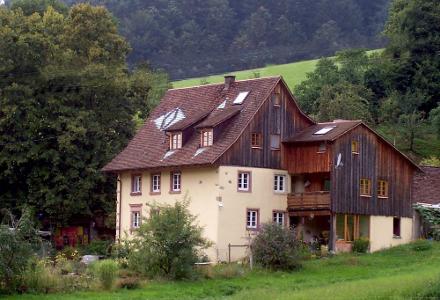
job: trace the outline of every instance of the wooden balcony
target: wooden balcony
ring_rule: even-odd
[[[316,192],[309,192],[301,193],[289,194],[287,198],[288,210],[330,210],[330,192],[326,191],[318,191]]]

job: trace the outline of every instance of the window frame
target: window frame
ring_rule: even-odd
[[[182,136],[182,132],[171,132],[169,138],[170,138],[169,147],[170,150],[174,150],[181,149],[183,144]],[[175,138],[176,136],[176,140]]]
[[[276,193],[286,193],[286,188],[287,178],[286,174],[274,174],[273,183],[273,191]],[[282,185],[283,189],[281,190],[279,189],[280,185],[280,178],[283,178],[282,183]]]
[[[377,192],[378,198],[382,198],[385,199],[389,197],[389,184],[387,180],[380,179],[377,183]],[[383,187],[382,185],[383,183]]]
[[[214,141],[213,130],[212,128],[207,128],[209,129],[204,129],[200,130],[200,148],[212,146]],[[206,138],[205,136],[206,133]]]
[[[138,229],[142,224],[142,204],[130,204],[130,232],[134,232],[133,231]],[[138,222],[137,226],[133,226],[135,225],[135,214],[138,214]]]
[[[325,142],[321,142],[318,146],[318,150],[317,153],[325,153],[327,150],[327,144]]]
[[[246,230],[253,231],[258,231],[260,227],[260,209],[256,208],[247,208],[246,211],[246,220],[245,218],[246,224]],[[249,213],[250,213],[253,212],[255,213],[255,219],[254,221],[250,220],[248,220]],[[252,225],[252,223],[255,223],[255,226]]]
[[[137,196],[142,195],[142,173],[136,173],[131,175],[131,190],[130,195],[133,196]],[[138,189],[139,190],[135,190],[135,187],[136,179],[139,178],[139,181],[137,185]]]
[[[271,150],[275,151],[279,151],[281,148],[281,135],[279,134],[271,134],[270,137],[270,146]],[[274,137],[278,137],[278,148],[272,146],[272,140]]]
[[[355,155],[358,155],[360,152],[360,148],[359,141],[357,140],[352,140],[351,143],[351,153]]]
[[[274,107],[280,107],[281,105],[281,93],[277,91],[274,91],[273,95],[272,93],[272,103]]]
[[[262,133],[254,132],[255,133],[251,133],[251,148],[254,149],[262,149],[263,145],[263,138]],[[257,143],[254,143],[255,142]]]
[[[161,192],[161,173],[152,173],[151,175],[150,190],[150,194],[155,195],[160,194]],[[155,189],[155,177],[157,178],[158,176],[158,184],[157,182],[158,189]]]
[[[237,175],[237,190],[238,192],[249,193],[252,191],[252,172],[250,171],[238,170]],[[240,177],[245,174],[247,175],[247,188],[241,187],[240,188],[240,184],[243,185],[244,183],[242,182],[244,178],[242,180]]]
[[[365,197],[371,197],[371,179],[366,178],[362,178],[360,179],[359,188],[360,196]],[[363,187],[364,184],[363,181],[366,181],[367,184],[366,187]],[[367,193],[364,193],[365,192]]]
[[[171,171],[170,174],[170,193],[173,194],[177,194],[181,193],[182,189],[182,175],[181,171]],[[175,187],[175,184],[174,179],[175,181],[175,175],[180,175],[176,178],[179,178],[178,187],[180,188],[176,189]]]
[[[287,220],[286,216],[286,212],[281,210],[273,210],[272,213],[272,222],[276,224],[284,227],[285,225],[286,227],[286,222]],[[282,221],[280,224],[279,219],[279,215],[283,216],[282,217]],[[278,216],[276,216],[277,214]]]

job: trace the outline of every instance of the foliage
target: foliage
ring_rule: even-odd
[[[114,212],[114,201],[115,183],[114,176],[101,172],[101,168],[117,154],[134,134],[135,127],[134,116],[139,112],[143,118],[152,109],[167,85],[167,76],[152,71],[144,66],[137,67],[131,72],[127,71],[126,58],[130,48],[127,42],[118,33],[115,18],[103,7],[94,7],[87,4],[81,4],[71,7],[66,15],[49,6],[46,10],[38,8],[38,14],[31,14],[22,10],[30,1],[25,0],[13,2],[12,9],[0,7],[0,125],[0,200],[3,206],[11,209],[16,213],[24,205],[34,206],[41,217],[55,222],[66,223],[74,215],[91,216],[95,210]],[[53,0],[36,2],[41,7],[52,4]]]
[[[48,266],[48,262],[44,260],[32,259],[29,263],[24,275],[24,284],[28,293],[48,293],[55,290],[58,285],[59,287],[59,280],[60,282],[59,274],[57,274]]]
[[[246,272],[245,268],[242,264],[234,263],[227,263],[229,264],[206,265],[200,266],[198,271],[204,278],[211,279],[229,279],[244,276]]]
[[[191,214],[188,209],[189,202],[186,200],[182,202],[177,202],[172,206],[160,206],[152,205],[151,210],[157,212],[151,214],[149,218],[145,220],[141,226],[136,232],[133,242],[133,248],[129,255],[129,267],[134,270],[150,277],[163,276],[174,279],[190,278],[193,274],[193,266],[198,260],[199,252],[211,244],[202,236],[202,228],[195,224],[196,217]]]
[[[432,249],[433,245],[432,241],[426,240],[418,240],[416,241],[411,243],[411,247],[413,251],[427,251]]]
[[[137,277],[128,277],[124,278],[120,278],[117,282],[117,286],[118,288],[127,289],[136,289],[140,287],[140,279]]]
[[[113,241],[111,240],[101,240],[93,239],[89,244],[81,246],[80,251],[82,255],[97,255],[108,256],[110,253],[111,248]]]
[[[424,221],[430,226],[430,234],[434,240],[440,241],[440,209],[436,208],[428,207],[418,204],[414,205],[415,210],[419,213],[423,220]]]
[[[21,217],[17,220],[12,216],[10,212],[5,211],[6,221],[0,224],[0,291],[14,291],[20,286],[23,274],[24,274],[31,258],[33,258],[36,249],[42,244],[31,216],[31,210],[25,208],[22,212]]]
[[[370,241],[368,239],[364,238],[360,238],[353,241],[352,250],[355,253],[366,253],[368,250],[370,245]]]
[[[293,270],[300,267],[301,243],[295,239],[294,229],[283,227],[273,223],[269,223],[267,224],[263,224],[258,234],[253,240],[251,244],[251,249],[253,257],[256,263],[266,268],[277,270]]]
[[[366,46],[371,49],[383,44],[382,39],[376,34],[383,29],[389,0],[354,1],[338,0],[331,1],[321,0],[312,1],[300,0],[259,1],[247,0],[238,1],[216,0],[194,0],[190,5],[183,1],[158,0],[144,1],[92,0],[92,4],[104,5],[119,19],[121,32],[133,46],[133,51],[128,57],[130,64],[148,60],[154,67],[163,68],[174,78],[182,78],[227,72],[233,70],[260,67],[270,63],[275,64],[300,59],[324,56],[342,48]],[[67,4],[82,2],[82,0],[63,0]]]
[[[440,158],[433,156],[431,156],[431,157],[423,159],[420,163],[420,165],[425,166],[429,166],[440,167]]]
[[[109,259],[98,261],[92,265],[92,270],[95,276],[99,281],[101,285],[105,290],[109,290],[112,289],[116,280],[118,272],[118,266],[116,262],[110,259]]]

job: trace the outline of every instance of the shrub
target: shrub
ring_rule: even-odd
[[[97,255],[108,256],[110,253],[110,249],[113,241],[109,240],[93,240],[87,245],[82,245],[80,249],[81,254],[84,255]]]
[[[411,243],[411,249],[414,251],[418,251],[416,252],[422,251],[426,251],[432,249],[432,242],[427,240],[418,240]]]
[[[128,277],[124,278],[120,278],[118,281],[117,286],[118,288],[131,289],[136,289],[140,287],[140,279],[137,277]]]
[[[21,218],[17,220],[7,211],[3,211],[4,214],[9,217],[8,223],[0,224],[0,291],[11,292],[18,289],[22,282],[23,276],[28,266],[28,263],[41,244],[36,227],[32,221],[30,210],[23,210]]]
[[[146,219],[137,231],[133,241],[133,250],[129,255],[129,268],[150,277],[163,276],[173,279],[177,279],[188,278],[194,275],[194,265],[198,260],[198,251],[209,246],[209,242],[202,237],[202,228],[195,224],[194,225],[195,217],[191,215],[188,209],[189,202],[185,200],[182,202],[177,202],[172,206],[155,206],[151,209],[156,212]]]
[[[368,251],[370,244],[369,240],[365,238],[360,238],[353,241],[352,250],[352,252],[357,253],[365,253]]]
[[[301,267],[300,258],[302,251],[301,243],[295,239],[294,229],[283,227],[273,223],[268,224],[263,224],[260,231],[251,244],[251,250],[255,262],[263,267],[276,270],[292,270]]]
[[[116,279],[118,270],[118,266],[116,262],[112,260],[108,259],[109,260],[105,260],[99,261],[97,262],[92,265],[92,270],[95,276],[99,281],[102,287],[106,290],[110,290],[113,286]]]
[[[52,269],[48,262],[43,260],[34,259],[29,261],[29,263],[25,273],[23,277],[24,286],[27,292],[34,293],[48,293],[56,290],[60,283],[60,278],[56,272]]]

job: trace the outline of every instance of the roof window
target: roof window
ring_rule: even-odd
[[[314,133],[313,135],[324,135],[326,134],[335,128],[337,126],[328,126],[330,127],[326,127],[322,128]]]
[[[245,100],[249,93],[249,91],[244,91],[246,92],[240,92],[233,102],[233,104],[242,104],[244,100]]]

